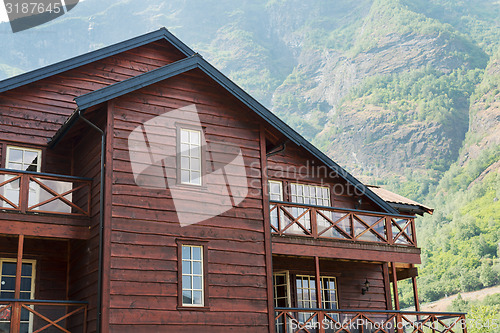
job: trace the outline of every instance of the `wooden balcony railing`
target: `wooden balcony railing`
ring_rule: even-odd
[[[303,309],[293,308],[276,308],[275,313],[276,333],[411,333],[450,333],[467,332],[465,317],[465,313],[408,312],[400,311],[346,310]]]
[[[60,214],[76,216],[89,216],[90,209],[91,179],[87,178],[57,175],[4,169],[0,169],[0,210],[11,211],[15,211],[23,213],[43,213]]]
[[[0,332],[21,333],[57,332],[74,333],[87,333],[87,302],[71,301],[28,300],[0,299]]]
[[[271,201],[270,208],[271,232],[280,236],[293,235],[306,236],[316,238],[323,238],[382,243],[392,245],[417,246],[414,220],[413,216],[387,214],[364,211],[319,206],[315,206],[285,202]]]

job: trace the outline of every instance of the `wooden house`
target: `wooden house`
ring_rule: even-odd
[[[463,314],[420,313],[415,279],[420,258],[415,231],[415,215],[430,211],[426,207],[363,184],[331,160],[164,28],[147,34],[0,82],[0,332],[240,332],[423,332],[423,326],[438,325],[442,332],[459,332]],[[397,282],[405,278],[413,281],[416,311],[400,311]]]

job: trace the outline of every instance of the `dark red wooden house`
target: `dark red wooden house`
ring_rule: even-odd
[[[414,215],[429,212],[428,208],[378,188],[364,186],[164,28],[154,32],[0,82],[0,332],[316,332],[422,332],[424,326],[438,325],[442,332],[459,332],[463,314],[420,313],[415,282],[420,255],[415,233]],[[413,279],[416,312],[400,312],[397,283],[404,279]]]

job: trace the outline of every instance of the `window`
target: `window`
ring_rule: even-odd
[[[37,149],[23,148],[21,147],[7,146],[6,164],[6,168],[9,169],[27,171],[40,172],[41,168],[41,150]]]
[[[269,180],[268,183],[270,200],[275,201],[283,201],[283,189],[282,182],[280,181]]]
[[[330,193],[328,187],[291,183],[290,188],[291,202],[298,203],[308,204],[322,206],[330,206]]]
[[[202,131],[182,128],[180,130],[180,138],[179,142],[180,144],[179,155],[180,170],[179,175],[181,184],[198,185],[202,185],[202,179],[201,181],[202,171],[201,132]]]
[[[7,299],[14,299],[15,297],[16,263],[16,259],[0,259],[0,298]],[[20,299],[34,299],[35,269],[37,263],[33,260],[22,260],[21,277],[21,286]],[[32,332],[33,316],[28,310],[22,308],[21,315],[21,322],[20,333],[25,333]],[[10,319],[2,319],[0,322],[0,328],[6,327],[10,327]]]
[[[41,150],[21,147],[7,146],[6,163],[6,168],[15,170],[39,172],[41,171]],[[20,185],[19,178],[6,184],[0,188],[0,193],[14,205],[19,205]],[[36,203],[39,198],[40,192],[40,188],[38,184],[30,182],[29,195],[29,203],[35,202]],[[2,181],[7,181],[17,176],[10,174],[5,174],[2,179]],[[6,201],[2,200],[2,206],[8,208],[14,208],[11,204]]]
[[[288,280],[289,282],[288,272],[283,272],[281,273],[274,273],[273,276],[274,295],[274,299],[275,307],[290,307],[290,296]]]
[[[322,302],[324,309],[338,309],[338,303],[336,287],[336,277],[321,277]]]
[[[281,181],[269,180],[268,183],[269,199],[272,201],[283,201],[283,186]],[[279,229],[278,216],[278,209],[275,209],[270,211],[270,219],[271,225],[275,227],[277,229]],[[272,209],[274,205],[271,203],[270,208]],[[283,218],[283,213],[281,213],[282,215],[282,220]]]
[[[203,265],[204,259],[203,246],[195,245],[189,245],[181,244],[181,250],[182,260],[181,264],[182,274],[182,285],[181,289],[182,293],[182,306],[188,306],[203,307],[205,304],[204,299],[205,295],[204,288],[204,270]]]

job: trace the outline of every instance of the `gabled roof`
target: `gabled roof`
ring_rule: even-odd
[[[85,65],[104,58],[153,42],[164,39],[166,40],[180,51],[187,56],[192,56],[195,52],[182,42],[165,28],[160,29],[122,42],[115,44],[72,58],[35,70],[0,81],[0,93],[12,89],[25,85],[80,66]]]
[[[423,215],[423,213],[427,213],[432,215],[434,209],[426,206],[422,204],[393,192],[381,187],[372,185],[367,185],[374,193],[383,199],[388,202],[395,208],[403,213],[415,213]]]
[[[53,146],[68,131],[70,126],[75,122],[78,117],[78,110],[83,111],[91,107],[174,76],[188,71],[197,68],[201,70],[242,102],[267,122],[296,144],[302,147],[328,166],[352,185],[356,187],[380,207],[389,213],[398,214],[398,211],[374,193],[368,188],[318,149],[276,116],[204,59],[199,54],[195,54],[189,57],[137,76],[100,89],[75,98],[78,108],[75,112],[52,139],[49,144]]]

